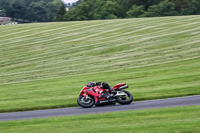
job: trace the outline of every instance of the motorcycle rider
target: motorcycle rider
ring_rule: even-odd
[[[112,87],[110,87],[110,86],[107,82],[103,82],[102,85],[102,86],[104,89],[108,89],[112,95],[114,93],[114,89],[113,91]]]
[[[110,85],[108,83],[104,82],[103,81],[102,86],[101,84],[101,82],[96,82],[96,83],[93,81],[91,81],[87,83],[87,87],[95,87],[96,85],[100,85],[101,85],[102,89],[103,88],[106,89],[108,89],[111,95],[113,95],[114,91],[112,88],[111,86],[110,88]]]

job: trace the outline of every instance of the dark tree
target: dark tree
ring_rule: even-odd
[[[63,21],[64,20],[64,16],[66,12],[66,8],[64,3],[62,2],[61,6],[60,7],[56,16],[56,21]]]
[[[38,2],[32,2],[28,7],[27,19],[31,20],[32,21],[37,21],[35,22],[39,21],[40,22],[47,21],[47,13],[45,3],[42,1]]]
[[[145,12],[144,7],[143,5],[139,6],[133,5],[131,9],[127,12],[127,17],[142,17]]]
[[[184,15],[199,15],[200,13],[200,0],[192,0],[194,1],[190,2],[187,8],[182,9],[182,12],[180,12]]]
[[[147,13],[146,12],[146,16],[150,17],[163,16],[174,16],[179,14],[175,11],[175,5],[171,2],[170,2],[167,0],[166,0],[162,2],[157,5],[150,6]]]
[[[188,7],[189,3],[193,2],[191,1],[193,0],[171,0],[169,1],[175,4],[175,10],[180,13],[183,9]]]
[[[7,7],[7,9],[6,14],[11,17],[18,19],[22,19],[24,22],[25,17],[26,19],[26,14],[25,14],[27,10],[26,7],[27,6],[25,0],[14,0],[12,1],[11,1]]]

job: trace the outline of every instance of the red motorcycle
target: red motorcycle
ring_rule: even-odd
[[[118,84],[116,85],[112,88],[106,83],[101,84],[101,82],[94,82],[92,81],[85,85],[80,92],[80,94],[77,100],[77,102],[81,107],[88,108],[94,106],[92,105],[99,106],[107,104],[116,104],[117,101],[120,104],[129,104],[133,101],[133,97],[131,93],[127,91],[123,90],[124,89],[129,88],[127,87],[129,86],[124,83]]]

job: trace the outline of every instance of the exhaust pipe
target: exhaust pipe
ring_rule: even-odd
[[[128,85],[123,85],[125,86],[122,86],[118,88],[119,90],[128,88]]]

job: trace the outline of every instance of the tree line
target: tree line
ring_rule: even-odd
[[[60,18],[59,11],[61,10],[61,6],[65,11],[65,7],[62,1],[60,0],[0,0],[0,10],[1,16],[7,16],[11,17],[15,20],[17,21],[28,22],[41,22],[54,21]]]
[[[75,5],[71,7],[69,11],[63,16],[63,20],[71,21],[72,20],[90,20],[107,19],[122,18],[143,17],[147,17],[166,16],[187,15],[195,15],[200,14],[200,0],[79,0]]]
[[[111,19],[120,18],[144,17],[170,16],[183,15],[196,15],[200,14],[200,0],[79,0],[75,3],[71,4],[65,4],[60,0],[0,0],[0,15],[5,15],[13,18],[17,20],[32,22],[36,22],[59,21],[65,21],[88,20]],[[66,12],[66,7],[69,7],[69,11]]]

